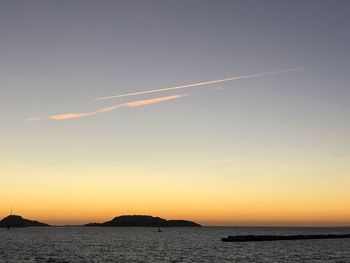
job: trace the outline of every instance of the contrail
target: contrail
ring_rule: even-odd
[[[99,109],[91,112],[71,113],[67,113],[48,116],[48,119],[53,120],[59,121],[62,120],[80,118],[109,112],[122,108],[127,108],[144,106],[173,100],[181,98],[188,96],[188,94],[184,93],[186,94],[180,94],[163,97],[159,97],[150,99],[134,101],[129,102],[121,104],[114,105],[102,108]],[[29,120],[33,120],[38,118],[30,118],[32,119],[27,119]]]
[[[285,69],[283,70],[266,72],[254,74],[239,76],[216,80],[195,83],[176,86],[166,88],[158,89],[148,90],[137,92],[116,95],[103,97],[94,98],[93,100],[103,100],[115,98],[134,96],[144,94],[160,92],[172,90],[184,89],[194,87],[198,87],[206,85],[224,82],[244,79],[255,78],[259,77],[279,74],[296,71],[302,70],[305,68],[303,67],[297,67],[293,68]]]

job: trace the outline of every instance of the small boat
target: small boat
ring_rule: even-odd
[[[12,216],[13,212],[13,207],[11,206],[10,212],[10,216]],[[10,229],[10,225],[8,223],[6,226],[7,231],[8,230]]]
[[[156,232],[161,232],[163,231],[159,228],[161,227],[158,227],[158,231]]]

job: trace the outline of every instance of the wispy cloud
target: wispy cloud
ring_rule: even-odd
[[[29,118],[24,121],[31,122],[39,121],[42,119],[38,117],[32,117],[34,118]]]
[[[215,159],[209,160],[210,162],[219,163],[232,163],[234,160],[231,158],[225,158],[221,159]]]
[[[127,102],[129,103],[121,104],[125,107],[134,107],[143,106],[156,103],[163,102],[171,100],[180,98],[186,96],[188,96],[188,94],[182,94],[178,95],[175,95],[163,97],[154,98],[145,100],[141,100],[132,102]]]
[[[277,71],[264,72],[255,74],[245,75],[227,78],[189,84],[176,86],[165,88],[148,90],[137,92],[121,94],[111,96],[95,98],[94,100],[102,100],[116,98],[133,96],[151,93],[155,93],[160,92],[174,90],[185,89],[195,87],[202,87],[206,85],[220,83],[224,82],[237,80],[254,78],[285,73],[290,72],[303,70],[305,67],[296,67]],[[139,100],[110,106],[98,109],[92,112],[70,113],[51,115],[46,118],[57,121],[69,119],[80,118],[95,115],[112,111],[116,110],[120,108],[135,107],[143,106],[167,101],[176,99],[181,98],[189,94],[179,94],[170,96],[160,97],[144,100]],[[39,117],[35,117],[25,120],[31,122],[43,120]],[[223,87],[218,87],[210,91],[215,91],[223,89]],[[225,162],[229,162],[227,159]]]
[[[295,67],[277,71],[273,71],[254,74],[246,75],[231,77],[223,79],[214,80],[189,84],[181,85],[165,88],[148,90],[137,92],[130,93],[120,94],[109,96],[104,97],[94,98],[94,100],[102,100],[116,98],[134,96],[144,94],[160,92],[168,91],[172,90],[185,89],[195,87],[201,87],[206,85],[224,82],[237,80],[254,78],[272,75],[275,75],[290,72],[302,70],[305,68],[303,67]]]
[[[98,109],[98,110],[90,112],[74,113],[69,113],[54,115],[48,116],[48,119],[57,121],[69,119],[78,118],[109,112],[122,108],[126,108],[144,106],[157,103],[164,102],[188,96],[188,94],[178,94],[176,95],[168,96],[149,99],[143,100],[134,101],[121,104],[114,105]]]
[[[98,114],[95,112],[92,112],[88,113],[70,113],[54,115],[48,116],[48,119],[55,120],[62,120],[75,118],[79,118],[91,115]]]

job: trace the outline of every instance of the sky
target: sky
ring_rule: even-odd
[[[107,221],[121,214],[146,214],[172,219],[188,219],[207,225],[350,225],[350,32],[349,1],[269,1],[217,0],[138,1],[2,0],[0,7],[0,218],[8,215],[12,206],[15,214],[57,225]]]

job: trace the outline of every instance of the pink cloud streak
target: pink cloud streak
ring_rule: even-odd
[[[168,96],[149,99],[143,100],[134,101],[121,104],[114,105],[98,109],[98,110],[92,112],[74,113],[69,113],[54,115],[48,116],[48,119],[58,121],[68,119],[78,118],[109,112],[122,108],[136,107],[149,105],[157,103],[164,102],[188,96],[188,94],[177,94],[179,95],[174,95]]]

